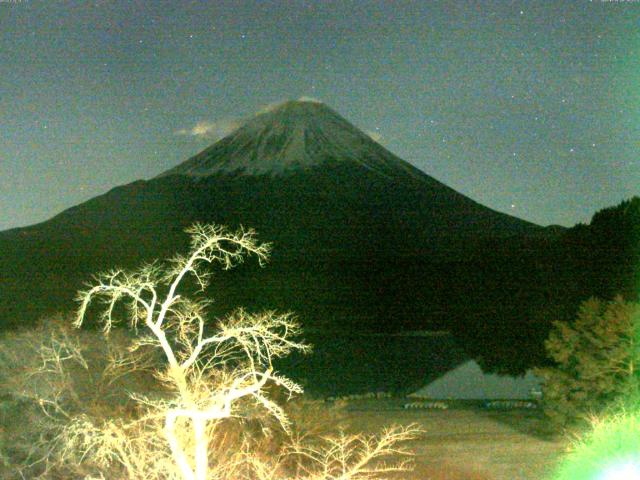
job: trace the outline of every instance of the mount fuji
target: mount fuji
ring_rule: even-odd
[[[392,237],[396,252],[411,253],[428,250],[434,254],[438,248],[458,246],[469,241],[469,237],[480,238],[535,234],[543,231],[540,227],[482,206],[441,183],[394,155],[324,104],[311,101],[289,101],[251,119],[234,132],[188,160],[157,177],[154,181],[167,181],[172,177],[187,177],[201,192],[204,185],[220,191],[223,186],[232,190],[237,206],[227,205],[225,209],[242,210],[242,217],[231,222],[250,220],[262,223],[257,212],[267,210],[260,215],[271,217],[296,215],[301,226],[294,230],[309,232],[327,228],[344,241],[370,239],[376,251]],[[334,250],[352,256],[333,237],[323,239],[315,247]],[[286,244],[287,249],[298,250],[303,244]],[[250,185],[258,190],[240,192]],[[220,198],[207,206],[221,205]],[[416,242],[399,241],[407,236]],[[358,229],[357,236],[348,230]]]
[[[397,157],[324,104],[310,101],[288,101],[250,119],[232,133],[186,161],[150,180],[141,180],[114,189],[36,225],[0,232],[0,325],[25,323],[52,311],[72,309],[74,292],[94,273],[116,266],[132,268],[144,261],[169,257],[189,244],[183,229],[197,221],[256,228],[261,240],[274,243],[272,262],[265,270],[247,265],[214,278],[210,293],[216,301],[213,314],[240,304],[252,308],[271,308],[296,311],[307,328],[379,331],[456,328],[479,315],[493,318],[540,301],[544,294],[533,294],[528,285],[535,277],[526,258],[527,244],[555,234],[548,229],[482,206]]]

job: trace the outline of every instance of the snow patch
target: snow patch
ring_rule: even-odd
[[[299,102],[307,102],[320,104],[324,103],[322,101],[314,97],[307,96],[303,96],[298,99]]]

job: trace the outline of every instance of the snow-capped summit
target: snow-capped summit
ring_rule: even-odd
[[[179,174],[195,176],[206,176],[219,173],[238,173],[252,175],[278,175],[322,165],[329,162],[352,162],[384,175],[396,175],[399,168],[404,174],[417,175],[415,169],[394,155],[323,103],[317,101],[302,100],[288,101],[272,107],[250,119],[235,131],[198,154],[161,175]]]

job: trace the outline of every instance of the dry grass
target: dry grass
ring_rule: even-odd
[[[427,480],[495,480],[495,478],[486,473],[463,466],[458,465],[452,461],[445,461],[437,465],[432,465],[418,464],[412,472],[404,476],[405,479],[411,478]]]
[[[381,431],[386,425],[417,423],[424,433],[407,444],[416,454],[414,471],[387,477],[409,480],[540,480],[563,451],[567,443],[557,439],[545,440],[536,434],[541,428],[540,420],[531,412],[488,412],[477,410],[418,411],[401,409],[402,400],[376,400],[330,403],[300,399],[286,403],[285,395],[274,386],[269,396],[285,406],[298,442],[321,448],[323,438],[340,432],[374,434]],[[37,460],[57,434],[59,425],[38,405],[28,400],[36,394],[54,395],[61,386],[52,378],[21,385],[18,373],[29,374],[29,368],[41,363],[28,344],[38,338],[51,338],[54,332],[61,336],[60,325],[54,322],[27,332],[5,336],[2,345],[10,345],[13,353],[25,357],[16,363],[4,361],[3,389],[20,387],[24,397],[9,410],[2,412],[2,429],[0,433],[0,466],[0,477],[6,479],[20,479],[16,468]],[[247,417],[240,419],[231,418],[216,424],[210,432],[212,457],[222,465],[234,464],[237,469],[234,474],[241,479],[238,460],[250,451],[262,469],[277,459],[292,440],[275,420],[260,409],[247,406]],[[111,421],[111,436],[122,434],[125,422],[138,419],[141,412],[114,391],[105,396],[104,387],[89,389],[85,383],[79,390],[81,396],[91,396],[90,419]],[[43,478],[52,479],[84,478],[89,475],[99,478],[98,470],[91,465],[63,462],[51,466]],[[81,350],[90,350],[93,354],[89,360],[94,365],[100,364],[100,351],[107,352],[107,346],[98,332],[78,332]],[[151,376],[137,373],[134,381],[126,375],[117,376],[117,385],[129,388],[135,385],[144,393],[161,392],[161,388]],[[160,468],[165,461],[166,471],[171,471],[170,454],[166,449],[158,448],[155,460]],[[116,463],[101,470],[107,478],[123,478],[124,469]],[[44,469],[43,463],[22,469],[26,478],[36,478]],[[280,473],[294,472],[301,467],[296,461],[282,462]],[[136,434],[130,430],[128,434],[133,440],[131,458],[144,459],[134,451]],[[93,375],[81,382],[100,381],[100,376]],[[154,426],[161,438],[162,425]],[[147,456],[140,468],[148,464],[151,458]],[[140,423],[134,423],[127,428],[142,427]],[[119,339],[115,331],[111,341]],[[114,411],[119,402],[125,402]],[[27,385],[34,390],[29,394]]]
[[[74,330],[69,318],[59,316],[40,322],[37,326],[11,332],[4,332],[0,340],[0,395],[2,399],[0,415],[0,459],[0,478],[36,478],[46,472],[49,478],[74,478],[81,473],[89,474],[84,467],[74,467],[55,461],[53,452],[60,446],[64,429],[76,420],[100,419],[126,421],[135,418],[139,413],[136,403],[127,394],[133,391],[155,391],[159,386],[152,373],[155,360],[153,354],[148,355],[142,351],[137,352],[138,366],[134,371],[130,371],[128,364],[116,361],[128,355],[127,347],[130,340],[124,331],[114,331],[107,342],[99,332]]]
[[[392,400],[353,401],[346,408],[348,421],[354,431],[373,432],[386,423],[406,424],[415,423],[424,432],[408,445],[415,453],[415,470],[399,477],[405,480],[541,480],[546,479],[568,447],[570,440],[563,437],[540,436],[540,431],[544,431],[544,418],[535,412],[522,410],[490,412],[477,408],[430,411],[424,410],[403,410],[401,407],[403,400]]]

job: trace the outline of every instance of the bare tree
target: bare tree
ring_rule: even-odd
[[[309,346],[292,339],[300,333],[300,327],[290,314],[278,315],[273,312],[250,314],[241,309],[219,322],[217,333],[205,335],[207,300],[195,301],[181,295],[177,292],[186,276],[191,275],[203,291],[208,284],[210,274],[205,268],[206,264],[216,263],[229,270],[250,255],[256,256],[262,265],[267,259],[270,245],[257,243],[254,230],[229,231],[221,226],[196,224],[187,231],[193,236],[189,256],[176,256],[165,270],[157,264],[148,265],[133,273],[116,270],[97,276],[95,286],[79,294],[80,306],[75,324],[81,326],[90,302],[99,297],[105,304],[101,319],[107,334],[115,322],[114,309],[121,300],[126,303],[131,328],[137,328],[140,323],[151,333],[137,339],[133,350],[145,344],[160,347],[168,366],[160,375],[161,380],[175,389],[177,396],[169,401],[140,397],[139,401],[164,413],[166,437],[174,459],[185,480],[203,480],[207,477],[209,461],[207,431],[208,424],[239,414],[234,405],[241,399],[250,397],[270,412],[286,430],[288,426],[288,420],[281,407],[269,398],[265,391],[266,382],[274,382],[294,394],[303,391],[299,385],[274,373],[272,360],[296,350],[309,351]],[[188,420],[193,431],[193,452],[186,452],[176,433],[176,425],[183,419]],[[215,367],[233,362],[234,366],[223,378]],[[193,467],[189,457],[195,458]],[[162,295],[163,286],[167,293]]]
[[[298,384],[274,372],[273,360],[296,350],[307,352],[310,347],[297,339],[302,330],[291,314],[250,313],[240,308],[209,326],[206,310],[209,302],[182,294],[188,277],[201,292],[209,285],[211,263],[228,270],[252,255],[262,264],[267,261],[270,245],[258,243],[253,230],[230,231],[221,226],[196,224],[188,230],[192,238],[189,254],[177,256],[165,264],[154,262],[134,271],[116,270],[95,276],[94,282],[77,296],[80,304],[74,324],[81,328],[94,301],[100,304],[99,320],[108,339],[104,342],[107,359],[95,363],[95,350],[66,333],[37,342],[38,355],[24,385],[25,396],[39,404],[46,415],[56,417],[57,422],[44,453],[40,477],[80,475],[88,479],[109,476],[155,480],[256,479],[371,479],[407,469],[407,450],[396,445],[415,438],[419,431],[413,426],[385,430],[378,438],[344,434],[314,438],[293,432],[290,418],[269,393],[274,385],[289,395],[303,392]],[[85,408],[85,397],[77,394],[78,382],[73,380],[79,368],[99,387],[92,395],[98,400],[133,372],[152,371],[158,388],[130,391],[135,409],[104,410],[108,403],[95,401],[96,408]],[[243,427],[236,422],[260,410],[288,437],[287,443],[266,455],[257,455],[251,442],[228,434]],[[123,307],[132,336],[119,336],[118,348],[107,347]],[[119,348],[124,338],[129,349]],[[92,372],[100,364],[101,373]]]

